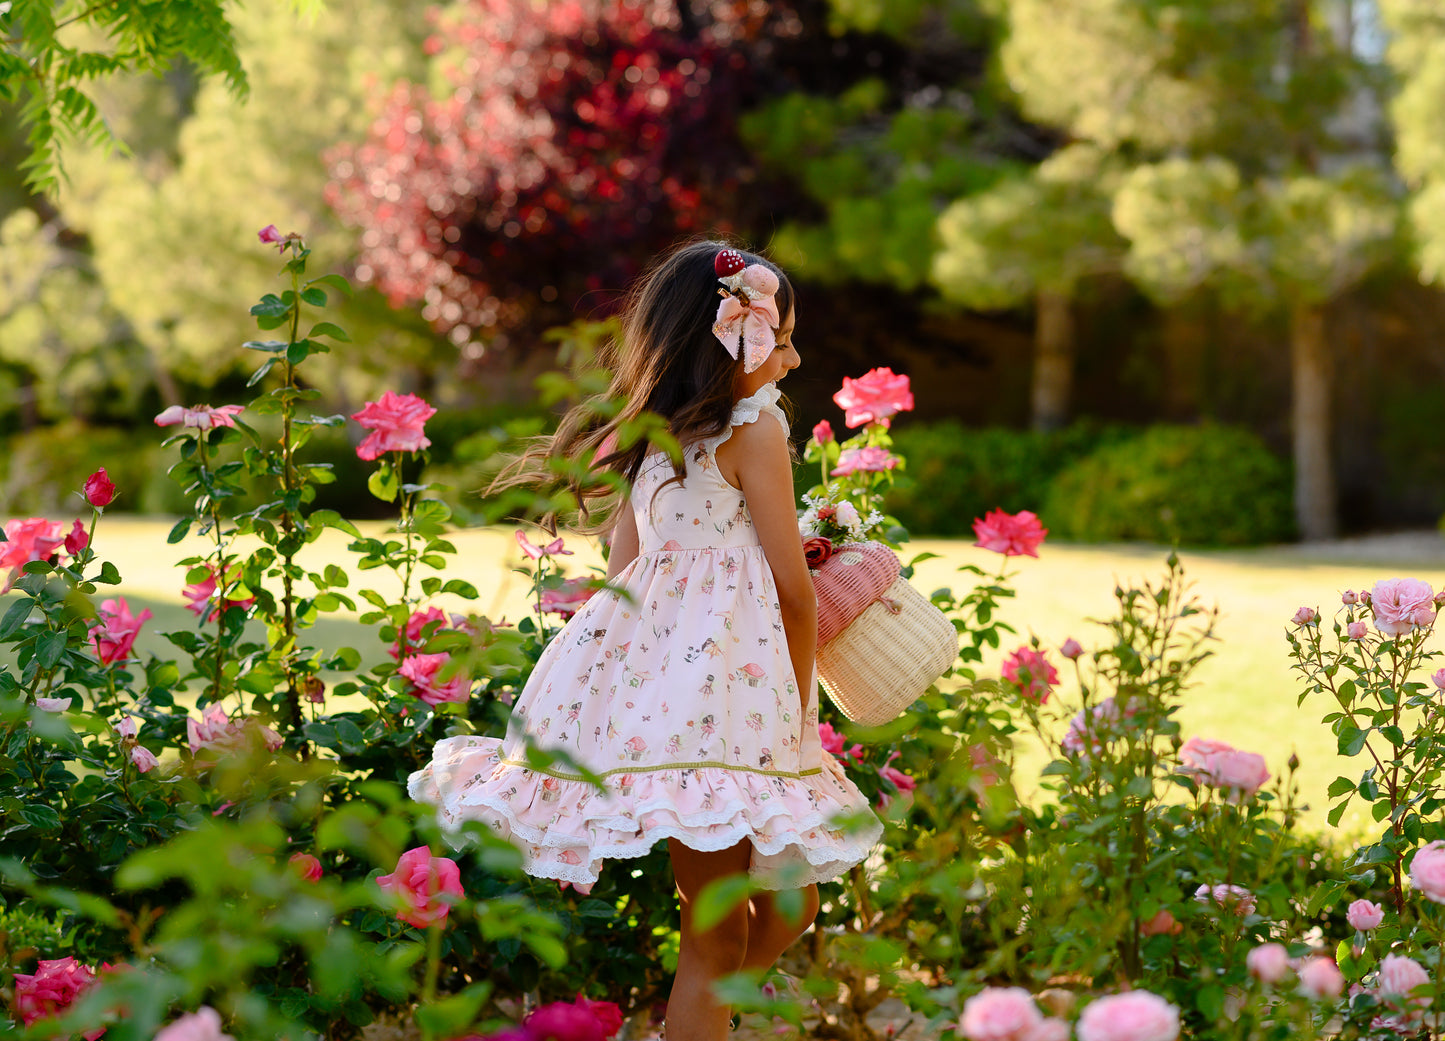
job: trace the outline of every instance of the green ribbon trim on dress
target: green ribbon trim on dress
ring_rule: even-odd
[[[798,772],[757,769],[710,761],[706,762],[676,763],[651,766],[624,767],[598,772],[596,776],[607,778],[614,775],[647,773],[672,770],[701,769],[705,768],[747,773],[764,776],[797,779],[819,775],[823,772],[821,767]],[[579,775],[571,775],[509,759],[503,757],[501,764],[552,777],[561,780],[586,782],[587,778]]]

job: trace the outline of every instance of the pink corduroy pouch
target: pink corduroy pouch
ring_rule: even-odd
[[[882,543],[866,541],[840,544],[828,558],[811,571],[818,605],[818,645],[822,647],[838,635],[884,593],[900,575],[901,564],[895,553]]]

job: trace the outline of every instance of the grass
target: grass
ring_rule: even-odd
[[[1327,706],[1315,700],[1297,707],[1299,685],[1288,664],[1284,632],[1291,614],[1302,604],[1315,605],[1328,620],[1344,588],[1365,589],[1378,579],[1406,573],[1440,586],[1445,579],[1445,540],[1422,538],[1410,543],[1341,545],[1326,548],[1280,547],[1244,551],[1182,552],[1185,570],[1202,602],[1221,607],[1215,656],[1202,665],[1181,716],[1187,734],[1216,738],[1265,755],[1273,772],[1279,773],[1292,752],[1298,755],[1307,822],[1323,828],[1328,783],[1341,773],[1357,777],[1363,760],[1338,757],[1333,736],[1319,721]],[[1045,542],[1039,559],[1020,558],[1012,569],[1017,599],[1004,607],[1003,618],[1018,630],[1018,639],[1003,645],[1005,653],[1035,634],[1052,649],[1072,635],[1087,647],[1103,632],[1085,619],[1109,617],[1114,607],[1115,584],[1163,577],[1167,549],[1143,546],[1074,546]],[[138,613],[144,607],[155,612],[137,644],[141,654],[175,655],[159,632],[196,624],[179,597],[185,574],[173,561],[207,548],[194,537],[175,547],[164,544],[170,520],[120,516],[105,519],[97,535],[97,550],[118,565],[124,579],[118,590]],[[528,611],[526,578],[514,572],[523,559],[509,529],[478,529],[456,533],[458,554],[446,575],[471,581],[482,594],[469,608],[496,618],[518,619]],[[962,588],[971,576],[956,574],[961,563],[996,569],[1000,558],[960,540],[918,540],[911,548],[941,554],[920,566],[914,582],[924,593],[945,585]],[[356,572],[342,534],[330,532],[308,549],[304,561],[313,571],[334,562],[351,571],[352,581],[394,595],[400,588],[388,571]],[[371,661],[384,652],[373,631],[343,613],[322,619],[310,641],[323,646],[351,645]],[[568,540],[577,555],[565,559],[571,574],[601,563],[600,555],[581,539]],[[1341,824],[1348,831],[1364,829],[1369,821],[1352,810]],[[1040,756],[1024,751],[1023,764],[1036,763]]]

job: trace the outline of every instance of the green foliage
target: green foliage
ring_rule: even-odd
[[[83,506],[77,491],[98,466],[104,466],[122,492],[115,505],[118,511],[172,513],[184,508],[185,501],[173,484],[165,479],[163,457],[153,438],[142,442],[133,431],[112,427],[94,427],[71,421],[18,434],[5,441],[5,451],[0,454],[0,497],[14,513],[37,515],[65,515]]]
[[[1236,428],[1206,425],[1197,427],[1153,426],[1136,438],[1103,447],[1057,474],[1041,513],[1055,537],[1083,541],[1141,540],[1203,546],[1251,545],[1287,540],[1292,534],[1289,469],[1252,434]]]

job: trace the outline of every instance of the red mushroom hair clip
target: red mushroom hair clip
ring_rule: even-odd
[[[742,358],[745,372],[752,373],[776,347],[775,330],[781,321],[774,298],[780,284],[777,274],[762,264],[747,265],[739,250],[728,248],[720,251],[714,259],[715,273],[726,288],[718,290],[722,296],[713,327],[714,335],[734,359]]]

